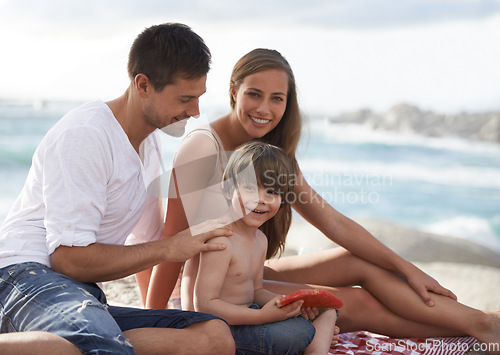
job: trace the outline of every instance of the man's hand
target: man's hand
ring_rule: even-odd
[[[59,246],[51,256],[51,266],[54,271],[64,274],[80,282],[100,282],[113,280],[131,275],[165,261],[177,262],[186,260],[203,251],[218,250],[223,250],[226,246],[216,243],[205,244],[207,240],[217,236],[232,236],[232,230],[224,220],[210,220],[163,240],[128,246],[94,243],[87,246]]]
[[[226,248],[225,244],[215,243],[205,243],[209,240],[215,237],[226,236],[228,237],[233,235],[232,229],[225,219],[216,219],[214,220],[208,220],[176,234],[163,240],[167,246],[168,255],[166,256],[166,260],[176,262],[180,262],[185,261],[198,254],[201,252],[222,250]]]

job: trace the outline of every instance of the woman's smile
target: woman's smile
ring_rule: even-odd
[[[254,122],[260,125],[266,125],[272,121],[269,119],[258,118],[254,116],[249,115],[250,119]]]

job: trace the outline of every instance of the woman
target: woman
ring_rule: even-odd
[[[297,100],[294,76],[289,64],[276,50],[256,49],[242,57],[233,69],[230,86],[231,112],[211,123],[209,127],[198,129],[189,134],[178,149],[174,162],[172,190],[169,196],[164,236],[169,237],[199,220],[221,216],[227,207],[218,183],[227,160],[227,152],[249,141],[260,140],[280,147],[287,153],[294,165],[296,179],[294,209],[329,238],[342,247],[304,255],[268,260],[264,275],[266,289],[276,293],[286,294],[309,285],[328,289],[345,302],[338,323],[342,331],[367,330],[395,337],[419,337],[471,335],[485,342],[499,342],[500,322],[500,315],[490,312],[482,312],[457,303],[455,295],[412,264],[404,260],[377,240],[362,227],[337,211],[319,196],[303,177],[295,157],[302,124]],[[179,274],[180,266],[171,263],[157,266],[152,275],[147,294],[146,307],[164,308]],[[194,285],[183,280],[182,292],[192,292]],[[144,296],[148,281],[140,283]],[[183,308],[192,309],[192,305],[183,303]]]

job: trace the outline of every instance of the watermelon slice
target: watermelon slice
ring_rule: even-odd
[[[338,309],[343,306],[343,302],[338,298],[331,293],[325,290],[313,289],[303,289],[283,297],[276,301],[277,307],[282,307],[299,300],[304,300],[302,308],[314,307],[323,308],[331,308]]]

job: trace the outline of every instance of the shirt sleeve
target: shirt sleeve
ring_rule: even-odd
[[[43,161],[43,198],[46,209],[46,214],[44,222],[47,234],[47,245],[50,256],[59,245],[70,246],[86,246],[95,242],[98,229],[106,207],[106,191],[112,167],[110,147],[106,143],[106,139],[98,130],[91,127],[78,127],[65,130],[61,135],[48,141],[44,152]]]

